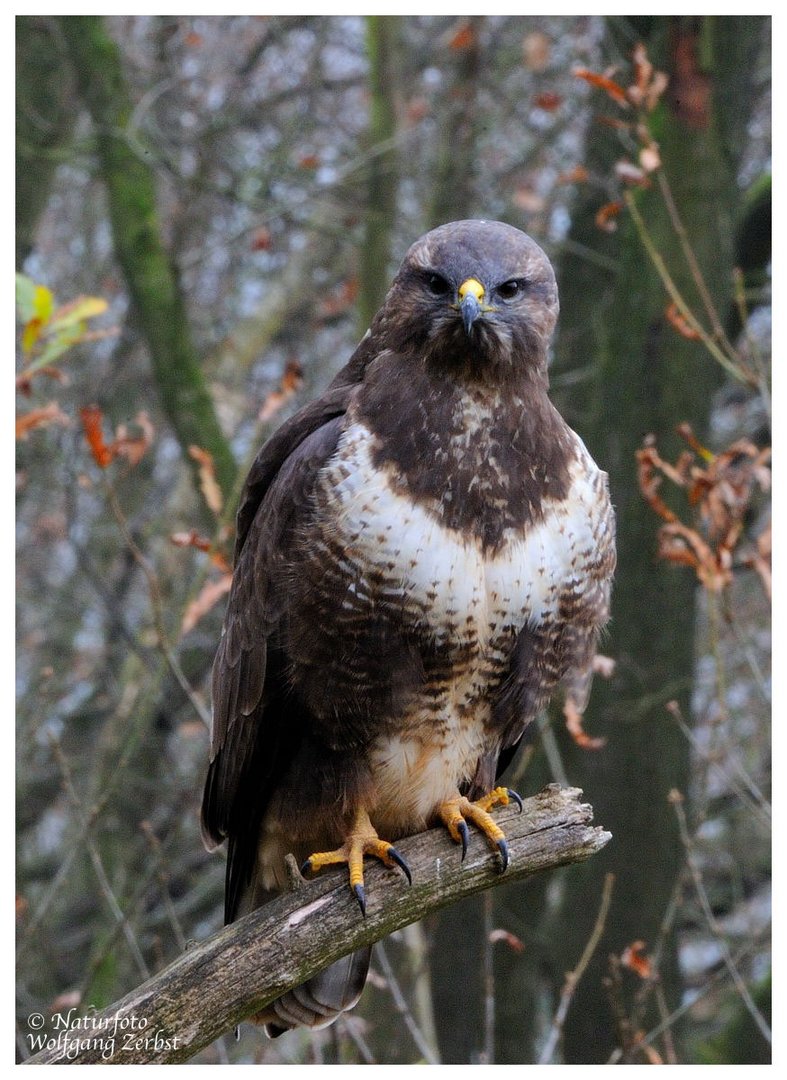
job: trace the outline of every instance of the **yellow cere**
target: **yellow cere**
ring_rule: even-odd
[[[459,286],[458,295],[461,302],[469,293],[474,295],[479,302],[483,299],[485,292],[484,286],[476,278],[468,278]]]

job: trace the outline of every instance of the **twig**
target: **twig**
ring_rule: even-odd
[[[771,396],[768,384],[768,371],[757,342],[750,330],[749,319],[749,313],[746,302],[744,275],[738,267],[733,270],[734,293],[742,328],[746,339],[753,364],[758,376],[760,393],[767,416],[770,422],[772,414]]]
[[[493,944],[492,940],[493,920],[493,894],[489,891],[484,894],[483,901],[483,970],[484,992],[484,1049],[481,1063],[487,1065],[495,1065],[495,990]]]
[[[660,1021],[658,1025],[645,1034],[637,1037],[636,1041],[627,1048],[628,1052],[635,1051],[648,1045],[670,1028],[683,1016],[693,1008],[696,1003],[709,994],[715,985],[730,976],[730,971],[723,965],[708,978],[704,985],[694,994]],[[749,943],[734,955],[733,959],[736,966],[750,955],[754,948],[754,943]],[[605,1064],[617,1064],[621,1059],[625,1051],[622,1047],[617,1047]]]
[[[726,756],[742,782],[738,783],[725,766],[721,765],[701,744],[683,717],[678,702],[669,702],[666,710],[676,721],[681,731],[704,762],[720,774],[763,826],[769,829],[772,822],[772,807],[761,791],[732,754]]]
[[[752,648],[751,644],[744,636],[732,607],[730,594],[727,590],[723,596],[724,607],[723,614],[724,622],[732,631],[736,639],[737,644],[748,665],[756,686],[764,702],[770,707],[772,698],[767,682]]]
[[[731,358],[735,358],[735,350],[727,337],[715,306],[709,292],[673,197],[669,183],[663,169],[656,171],[658,184],[674,229],[678,238],[693,279],[712,327],[716,340]]]
[[[704,885],[701,872],[696,859],[693,844],[688,829],[682,797],[678,792],[673,792],[671,799],[677,818],[681,837],[686,853],[687,862],[690,870],[699,902],[709,928],[721,951],[724,962],[743,1001],[759,1030],[768,1043],[772,1042],[771,1029],[753,999],[734,961],[725,937],[714,916]]]
[[[364,1064],[373,1065],[378,1064],[371,1049],[358,1028],[359,1024],[357,1019],[346,1014],[340,1017],[339,1023],[341,1026],[340,1030],[345,1034],[356,1047]],[[337,1059],[340,1063],[340,1056],[337,1051]]]
[[[568,1010],[579,982],[586,969],[601,938],[603,933],[610,905],[615,876],[608,872],[605,877],[599,910],[593,930],[587,942],[576,967],[566,975],[558,1007],[546,1042],[540,1055],[538,1064],[551,1064],[561,1034]]]
[[[631,192],[627,190],[624,194],[625,201],[644,246],[668,293],[683,317],[717,362],[730,374],[740,382],[758,388],[758,380],[738,363],[730,359],[719,345],[707,332],[694,315],[675,284],[662,257],[649,233]]]
[[[24,937],[18,950],[18,960],[25,953],[27,948],[35,941],[35,932],[49,909],[89,834],[106,806],[120,776],[125,774],[126,767],[136,747],[136,740],[130,736],[101,794],[88,810],[83,809],[79,822],[79,832],[70,843],[64,859],[45,894],[24,927]],[[136,699],[136,688],[130,685],[126,688],[133,694],[133,700],[122,701],[121,705],[129,715]]]
[[[554,780],[564,786],[568,784],[568,779],[554,732],[552,728],[550,718],[546,710],[542,710],[539,714],[537,722],[546,758]]]
[[[158,881],[168,920],[179,949],[184,951],[187,947],[187,940],[172,902],[169,885],[169,878],[163,857],[161,844],[149,821],[143,820],[140,824],[140,828],[151,851],[153,858],[155,875]]]
[[[121,926],[130,952],[142,977],[147,979],[150,973],[132,928],[121,908],[109,882],[100,854],[90,834],[89,829],[85,828],[85,843],[99,886],[116,922]],[[65,788],[80,824],[86,825],[85,817],[81,802],[74,786],[70,768],[59,742],[54,736],[49,735],[49,743],[60,770]]]
[[[435,1026],[432,987],[427,961],[428,945],[423,926],[420,922],[411,924],[403,929],[402,936],[408,951],[412,976],[414,1011],[418,1025],[426,1043],[431,1049],[432,1058],[439,1063],[440,1057]]]
[[[156,573],[134,539],[114,489],[106,474],[102,472],[106,496],[115,519],[131,554],[142,570],[147,582],[158,643],[163,655],[181,688],[197,714],[210,731],[211,725],[210,714],[188,681],[169,643],[164,624],[163,603]]]
[[[678,1060],[672,1035],[671,1026],[667,1021],[669,1017],[669,1010],[661,981],[658,979],[653,982],[658,1010],[661,1022],[665,1025],[663,1029],[664,1039],[664,1048],[667,1064],[677,1064]]]
[[[389,960],[383,943],[379,942],[376,947],[376,956],[379,961],[395,1006],[401,1016],[417,1047],[428,1064],[439,1064],[433,1052],[415,1019],[408,1005]]]

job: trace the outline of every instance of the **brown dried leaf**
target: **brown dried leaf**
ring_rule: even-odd
[[[680,312],[674,302],[671,302],[665,310],[665,316],[667,320],[674,329],[685,338],[689,340],[698,340],[700,336],[699,332],[694,329]]]
[[[252,251],[264,251],[270,249],[272,242],[272,236],[270,231],[266,226],[262,226],[254,230],[251,237],[250,247]]]
[[[521,939],[514,934],[501,928],[496,928],[489,932],[488,939],[490,944],[503,943],[514,952],[519,953],[523,952],[525,947]]]
[[[204,552],[208,552],[211,547],[211,541],[205,537],[198,534],[194,528],[189,532],[178,532],[170,535],[170,542],[179,547],[193,547]]]
[[[198,472],[201,491],[208,507],[216,516],[220,515],[223,505],[223,498],[221,490],[216,479],[215,468],[212,456],[209,452],[195,445],[190,445],[188,454],[199,464]]]
[[[650,143],[641,149],[639,156],[639,161],[642,168],[648,174],[657,170],[661,165],[661,160],[658,145],[654,143]]]
[[[669,76],[664,72],[660,71],[656,71],[646,93],[644,102],[646,110],[650,113],[654,109],[669,84]]]
[[[592,666],[593,673],[607,679],[611,678],[615,672],[616,662],[613,658],[600,654],[596,654],[593,659]]]
[[[652,78],[654,69],[648,58],[646,48],[642,42],[636,44],[632,52],[632,61],[634,69],[635,85],[638,90],[644,93]]]
[[[115,454],[126,458],[131,466],[135,467],[144,455],[147,449],[152,445],[154,437],[154,428],[146,411],[140,411],[137,415],[134,422],[141,431],[139,435],[133,436],[129,435],[127,426],[123,423],[117,427],[115,439],[111,447]]]
[[[557,110],[563,102],[562,96],[555,92],[545,91],[536,95],[533,99],[533,105],[543,111],[552,112]]]
[[[258,420],[262,423],[269,422],[284,405],[300,388],[303,382],[303,375],[300,363],[294,359],[290,359],[287,363],[278,388],[268,394],[258,413]]]
[[[454,51],[462,51],[472,47],[476,41],[476,32],[472,23],[468,20],[461,20],[456,27],[451,30],[446,42],[447,46]]]
[[[217,602],[230,590],[232,582],[232,573],[226,573],[216,580],[205,582],[199,594],[187,607],[184,613],[181,629],[183,635],[189,633],[203,616],[214,607]]]
[[[616,219],[623,208],[623,202],[619,200],[607,203],[600,208],[595,217],[595,224],[601,229],[608,232],[614,232],[617,228],[617,223]]]
[[[583,66],[574,69],[573,74],[587,82],[594,87],[603,90],[618,104],[625,108],[629,108],[629,102],[625,90],[608,76],[593,72]]]
[[[540,31],[533,31],[525,36],[522,42],[522,49],[525,65],[533,72],[540,73],[548,67],[551,53],[551,42],[547,35]]]
[[[621,159],[614,165],[614,172],[618,179],[627,184],[634,185],[642,185],[648,182],[646,173],[643,169],[626,159]]]
[[[632,60],[634,71],[634,83],[627,88],[627,93],[630,101],[638,108],[644,108],[649,112],[653,110],[668,84],[668,77],[664,72],[656,71],[648,58],[645,46],[640,42],[632,51]]]
[[[756,550],[745,556],[742,562],[756,571],[760,577],[768,600],[772,599],[772,572],[771,568],[772,546],[772,531],[770,522],[763,530],[756,542]]]
[[[76,1009],[80,1004],[82,1000],[82,992],[77,989],[72,989],[64,992],[55,997],[49,1005],[48,1010],[52,1015],[59,1013],[67,1012],[71,1009]]]
[[[170,542],[179,547],[192,547],[209,555],[211,563],[225,573],[231,572],[231,568],[226,557],[222,551],[214,547],[213,541],[197,533],[194,528],[189,532],[178,532],[170,535]]]
[[[111,447],[106,444],[103,433],[103,415],[101,409],[96,405],[91,405],[81,409],[80,414],[85,436],[94,459],[99,468],[106,469],[113,459],[114,453]]]
[[[646,1042],[643,1042],[641,1047],[650,1064],[655,1065],[663,1065],[664,1063],[663,1059],[656,1049]],[[635,1038],[644,1040],[646,1036],[643,1032],[639,1032]]]
[[[63,385],[69,385],[69,379],[65,372],[59,368],[49,365],[32,370],[28,369],[16,376],[15,384],[18,391],[26,396],[30,396],[32,389],[32,379],[40,375],[45,376]]]
[[[582,714],[572,699],[567,697],[564,703],[563,710],[567,729],[576,745],[586,750],[601,750],[606,744],[606,738],[590,736],[584,731]]]
[[[653,973],[652,965],[645,952],[646,944],[643,940],[636,940],[626,947],[620,957],[620,961],[622,965],[636,974],[643,979],[648,979],[652,977]]]
[[[533,189],[521,184],[514,192],[512,198],[517,207],[525,212],[534,214],[539,213],[545,208],[545,198]]]
[[[32,410],[17,417],[16,422],[16,440],[26,439],[31,431],[38,427],[56,423],[66,426],[70,424],[71,420],[61,409],[55,400],[46,405]]]
[[[637,451],[636,456],[638,467],[638,480],[640,491],[648,504],[664,521],[673,522],[677,520],[676,516],[673,512],[663,501],[658,493],[662,483],[662,478],[656,470],[660,467],[661,463],[655,448],[651,445],[646,445],[645,447]]]
[[[343,314],[353,306],[357,297],[359,288],[359,282],[357,277],[351,277],[340,284],[321,300],[318,309],[318,315],[323,320],[333,319]]]

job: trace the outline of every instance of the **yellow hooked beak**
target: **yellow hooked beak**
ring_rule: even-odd
[[[483,310],[488,310],[486,306],[482,309],[481,305],[485,297],[485,288],[476,278],[468,278],[460,286],[458,290],[459,307],[466,333],[470,333],[472,326]]]

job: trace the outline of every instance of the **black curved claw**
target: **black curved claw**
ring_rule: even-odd
[[[508,796],[512,801],[516,803],[519,811],[521,813],[523,809],[523,801],[520,795],[515,791],[507,787],[507,792]]]
[[[469,830],[466,821],[462,820],[458,823],[457,827],[461,840],[462,850],[461,861],[463,862],[467,853],[469,841]]]
[[[412,875],[409,866],[403,857],[395,847],[389,847],[387,854],[404,873],[410,885],[412,885]]]
[[[300,867],[300,872],[301,876],[305,877],[312,871],[311,857],[308,857]]]
[[[364,885],[360,884],[356,884],[353,888],[353,891],[360,908],[363,917],[366,917],[366,906]]]
[[[509,853],[508,844],[505,838],[502,838],[497,841],[497,847],[500,853],[502,862],[501,872],[505,872],[509,863]]]

